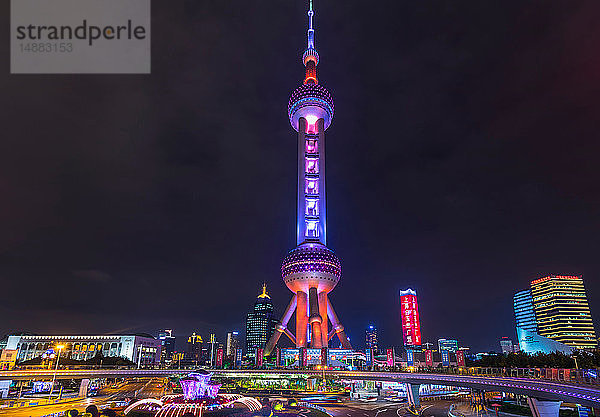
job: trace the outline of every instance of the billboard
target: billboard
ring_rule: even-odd
[[[239,348],[235,350],[237,351],[236,352],[235,367],[239,369],[241,366],[242,362],[242,358],[243,350],[240,348]]]
[[[308,355],[307,348],[305,347],[301,347],[299,350],[299,365],[302,367],[306,367],[307,365],[308,359]]]
[[[425,353],[425,358],[426,366],[433,366],[433,351],[431,350],[426,350]]]
[[[323,366],[327,366],[328,364],[328,348],[326,347],[322,347],[321,350],[320,360],[320,364]]]
[[[365,351],[366,361],[366,365],[368,366],[372,366],[373,364],[373,352],[371,348],[367,348]]]
[[[393,350],[394,349],[391,348],[387,349],[387,366],[392,367],[394,366],[394,355]]]
[[[400,291],[400,304],[402,327],[403,340],[405,346],[421,346],[421,334],[416,290],[408,289],[404,291]]]
[[[256,366],[258,367],[262,367],[263,363],[263,349],[261,348],[257,348],[256,351]]]
[[[456,353],[457,366],[462,367],[466,366],[465,365],[465,358],[464,351],[460,350],[459,349]]]
[[[450,365],[449,358],[449,351],[445,350],[442,350],[441,353],[442,362],[442,366],[448,367]]]
[[[408,349],[407,352],[407,366],[414,366],[414,356],[413,351],[412,349]]]
[[[218,367],[218,368],[223,366],[223,350],[224,349],[220,348],[218,350],[217,348],[216,363],[216,367]]]

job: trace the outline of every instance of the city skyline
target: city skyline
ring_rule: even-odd
[[[598,12],[599,5],[558,6],[532,16],[525,5],[506,6],[461,4],[445,9],[427,5],[389,4],[365,8],[362,2],[348,1],[343,6],[319,2],[319,47],[328,58],[321,65],[340,110],[328,134],[328,241],[344,265],[344,280],[332,297],[351,340],[362,341],[367,324],[377,323],[381,346],[402,345],[397,291],[410,287],[418,292],[423,342],[452,337],[478,351],[497,346],[499,336],[514,335],[513,293],[535,279],[551,274],[584,275],[592,316],[599,321],[600,263],[596,254],[600,228],[598,183],[600,172],[588,159],[597,151],[595,117],[600,112],[594,94],[600,87],[591,50],[581,39],[600,40],[600,30],[585,23]],[[294,209],[293,141],[282,108],[302,71],[297,62],[305,31],[305,2],[270,4],[188,4],[181,8],[155,4],[153,47],[170,53],[155,55],[149,77],[99,76],[69,77],[1,75],[7,86],[3,99],[7,148],[0,158],[5,206],[0,215],[0,275],[4,283],[0,298],[3,335],[23,331],[39,334],[157,333],[158,329],[173,328],[177,336],[196,330],[205,335],[243,329],[244,317],[261,283],[266,281],[278,312],[284,311],[290,292],[280,283],[280,261],[296,243]],[[561,48],[543,48],[559,39]],[[191,39],[211,40],[199,45]]]

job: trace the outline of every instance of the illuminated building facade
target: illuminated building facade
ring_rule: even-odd
[[[533,299],[530,288],[516,293],[513,298],[514,311],[515,315],[516,327],[532,332],[538,332],[538,326],[533,305]]]
[[[304,347],[320,348],[328,346],[330,340],[337,334],[343,349],[351,349],[350,343],[327,295],[335,288],[341,277],[341,263],[335,253],[326,246],[325,131],[330,125],[334,114],[333,98],[326,88],[319,84],[316,69],[319,62],[319,55],[315,47],[314,38],[312,0],[310,0],[307,48],[304,53],[302,59],[305,69],[304,83],[292,93],[288,106],[288,114],[291,125],[298,133],[298,153],[297,238],[297,247],[288,253],[282,264],[282,278],[287,286],[294,294],[264,352],[266,356],[271,353],[282,334],[286,335],[297,348]],[[294,312],[296,312],[295,335],[287,327]],[[331,320],[331,331],[329,326]]]
[[[506,337],[502,337],[499,343],[501,348],[502,354],[507,355],[511,353],[514,353],[514,350],[512,340]]]
[[[158,333],[158,338],[161,343],[161,362],[164,363],[171,359],[175,351],[175,336],[172,335],[172,329],[166,329]]]
[[[402,330],[404,345],[407,347],[421,347],[421,333],[416,290],[409,289],[400,291],[400,305],[402,325]]]
[[[239,333],[237,331],[233,332],[228,332],[227,334],[226,345],[226,349],[225,353],[228,358],[234,358],[237,352],[237,351],[240,347]]]
[[[196,365],[203,364],[206,360],[206,355],[204,352],[203,340],[201,336],[194,331],[188,338],[186,342],[186,350],[184,360],[187,363]]]
[[[551,275],[531,282],[531,291],[539,335],[579,349],[595,349],[598,345],[582,277],[577,275]]]
[[[88,360],[100,353],[106,357],[121,357],[143,366],[156,364],[160,363],[161,351],[161,342],[150,335],[143,334],[137,335],[83,336],[70,336],[66,335],[52,336],[41,335],[13,336],[8,336],[7,349],[17,350],[17,361],[29,360],[41,356],[49,349],[56,349],[59,345],[64,347],[61,351],[61,357],[79,360]]]
[[[252,310],[247,314],[246,327],[246,352],[249,357],[254,357],[257,349],[263,349],[274,331],[276,320],[274,317],[274,308],[271,299],[266,290],[266,285],[263,285],[262,292],[257,298]]]
[[[371,349],[372,354],[374,355],[378,354],[378,343],[377,328],[373,325],[369,325],[365,331],[365,346],[367,349]]]
[[[448,352],[455,353],[458,349],[458,341],[453,339],[438,339],[438,346],[439,352],[447,351]]]

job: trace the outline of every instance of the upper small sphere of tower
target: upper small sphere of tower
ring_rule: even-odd
[[[299,119],[304,118],[308,120],[313,119],[324,119],[324,128],[326,129],[330,126],[334,113],[334,103],[331,95],[326,88],[319,84],[304,84],[295,89],[291,96],[288,105],[288,114],[290,122],[293,128],[298,132],[299,126]]]
[[[305,67],[310,60],[314,61],[317,66],[319,62],[319,55],[316,49],[314,48],[307,48],[303,54],[302,59],[303,65],[304,63]]]

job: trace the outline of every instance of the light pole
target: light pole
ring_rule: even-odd
[[[58,345],[55,347],[59,350],[58,351],[56,362],[55,370],[52,381],[49,395],[48,400],[49,401],[51,400],[51,396],[53,391],[53,387],[55,382],[57,371],[59,363],[60,355],[61,351],[64,347],[64,345]]]

